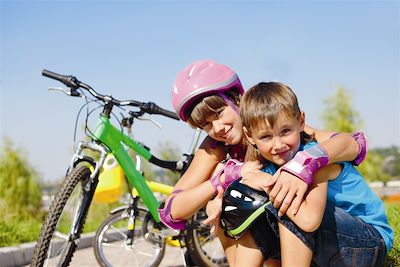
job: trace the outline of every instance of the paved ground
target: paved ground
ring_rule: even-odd
[[[89,248],[81,249],[76,252],[71,263],[70,267],[94,267],[99,266],[96,261],[92,247]],[[172,267],[185,266],[182,258],[181,253],[179,248],[167,246],[166,249],[166,253],[160,265],[160,266],[165,267]],[[129,262],[123,258],[119,258],[119,266],[129,266]]]
[[[84,249],[80,249],[75,252],[73,259],[70,265],[72,267],[95,267],[99,266],[96,261],[92,246]],[[184,267],[184,262],[181,255],[181,251],[179,248],[167,246],[166,248],[166,252],[162,261],[159,267]],[[118,262],[118,266],[114,266],[116,267],[123,266],[121,267],[130,266],[128,261],[121,256]],[[120,255],[116,255],[117,258]],[[29,265],[23,266],[28,267]]]

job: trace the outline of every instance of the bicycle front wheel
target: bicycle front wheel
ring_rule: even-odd
[[[134,229],[128,230],[129,220],[130,216],[127,209],[116,212],[106,219],[99,228],[96,233],[94,248],[96,259],[99,264],[104,267],[119,266],[149,266],[154,267],[159,265],[165,253],[165,240],[157,240],[148,235],[150,234],[152,225],[145,219],[147,211],[142,209],[138,209],[138,214],[135,220]],[[130,232],[133,236],[128,237]]]
[[[228,266],[227,260],[222,246],[218,238],[213,236],[210,232],[210,226],[205,225],[200,222],[204,221],[207,217],[204,208],[197,213],[189,220],[187,224],[187,228],[185,238],[185,243],[187,247],[188,256],[191,260],[197,266],[210,266],[214,267],[221,266]]]
[[[50,207],[48,215],[47,215],[34,251],[31,264],[30,266],[68,266],[76,249],[76,240],[80,237],[87,211],[82,211],[81,206],[83,200],[84,194],[83,186],[89,181],[91,172],[88,167],[81,165],[72,170],[67,176],[56,195]],[[77,232],[72,231],[74,218],[80,215],[80,221],[74,223],[82,225],[76,228]]]

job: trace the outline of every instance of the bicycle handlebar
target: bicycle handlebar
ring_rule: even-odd
[[[185,161],[168,161],[160,159],[152,155],[152,157],[148,161],[162,168],[171,170],[172,171],[181,171],[186,167],[188,163]]]
[[[179,118],[175,112],[164,109],[160,107],[156,104],[152,102],[145,103],[132,100],[127,100],[121,101],[116,99],[111,96],[99,94],[92,88],[88,85],[79,81],[77,78],[71,75],[61,75],[51,71],[44,69],[41,74],[44,76],[61,82],[71,89],[71,96],[79,96],[79,93],[75,91],[79,88],[86,89],[90,93],[96,98],[106,103],[111,103],[112,105],[123,106],[130,106],[139,107],[141,111],[150,114],[159,114],[179,121]]]

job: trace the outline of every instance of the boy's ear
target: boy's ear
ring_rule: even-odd
[[[301,110],[300,117],[300,122],[299,120],[300,126],[300,131],[304,131],[305,125],[305,113],[302,111]]]
[[[246,137],[246,138],[251,145],[255,145],[255,143],[253,139],[252,140],[251,135],[250,133],[244,125],[243,127],[243,131]]]

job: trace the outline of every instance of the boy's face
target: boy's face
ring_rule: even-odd
[[[265,127],[260,127],[260,129],[250,129],[250,131],[244,127],[244,131],[248,140],[251,144],[256,145],[261,155],[267,160],[280,166],[292,159],[299,149],[301,140],[300,134],[304,129],[304,113],[301,113],[300,120],[292,117],[288,118],[285,116],[280,116],[275,120],[273,128],[271,128],[267,120],[265,123]]]
[[[232,107],[228,105],[220,108],[216,113],[208,117],[206,121],[206,124],[201,127],[209,136],[218,141],[223,142],[228,145],[234,145],[239,143],[242,139],[242,121],[239,115]]]

